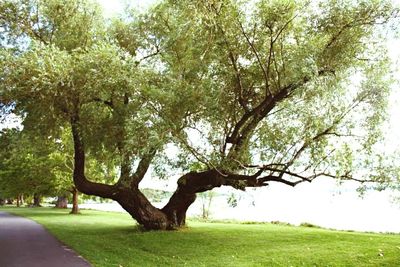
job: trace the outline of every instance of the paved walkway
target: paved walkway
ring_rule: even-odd
[[[61,243],[39,224],[26,218],[14,216],[5,212],[0,212],[0,266],[3,267],[90,267],[91,265],[73,251]]]

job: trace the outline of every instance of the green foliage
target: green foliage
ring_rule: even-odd
[[[86,151],[105,169],[115,173],[115,165],[137,166],[139,161],[157,151],[157,155],[151,158],[152,168],[159,177],[169,177],[168,172],[211,169],[248,174],[243,165],[280,165],[266,174],[272,175],[283,173],[283,177],[293,181],[298,173],[311,180],[323,174],[341,179],[348,179],[354,176],[374,180],[386,186],[396,180],[397,168],[387,165],[387,160],[380,160],[376,148],[381,140],[380,126],[384,120],[390,84],[389,61],[383,48],[385,24],[397,15],[390,1],[266,1],[163,1],[144,14],[128,11],[124,16],[108,21],[101,17],[99,7],[92,1],[29,0],[7,1],[0,3],[2,36],[12,46],[2,46],[0,53],[0,99],[3,104],[15,105],[15,112],[24,118],[24,126],[41,131],[41,135],[59,137],[61,127],[66,129],[72,118],[78,119]],[[170,146],[178,151],[173,157],[167,156]]]
[[[238,203],[238,199],[236,195],[233,193],[231,193],[228,198],[227,201],[228,205],[233,208],[237,207]]]
[[[0,136],[1,149],[0,153],[2,157],[1,163],[0,180],[0,191],[3,196],[12,198],[20,194],[27,194],[25,195],[37,194],[41,195],[54,193],[63,180],[56,179],[56,167],[61,163],[55,158],[50,156],[51,150],[50,143],[46,140],[36,140],[14,129],[3,131]]]
[[[316,228],[322,228],[319,226],[315,225],[311,223],[305,222],[301,222],[299,226],[303,227]]]
[[[69,130],[64,128],[61,132],[60,138],[54,138],[50,136],[44,137],[37,135],[37,132],[26,129],[23,132],[16,129],[5,129],[0,134],[0,153],[1,157],[0,166],[0,194],[5,197],[15,197],[20,194],[29,195],[35,194],[50,196],[64,195],[71,192],[74,185],[72,180],[73,166],[73,153],[72,142]],[[87,165],[87,173],[96,181],[111,182],[115,180],[116,172],[114,166],[110,163],[106,165],[89,158]]]

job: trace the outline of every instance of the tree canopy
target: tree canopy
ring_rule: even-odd
[[[56,194],[66,190],[66,183],[71,186],[71,180],[60,174],[64,171],[64,162],[54,154],[51,153],[54,151],[54,143],[49,140],[42,140],[38,141],[31,138],[16,129],[9,129],[1,132],[0,139],[0,153],[1,157],[0,182],[0,195],[9,198],[13,198],[20,195],[43,195]]]
[[[70,127],[74,145],[74,183],[81,192],[117,200],[140,224],[150,229],[170,229],[184,224],[186,211],[198,193],[223,185],[241,189],[264,186],[271,182],[279,182],[292,186],[323,176],[344,180],[371,181],[383,187],[398,181],[398,170],[392,161],[377,151],[382,135],[380,127],[385,118],[391,82],[390,65],[385,46],[385,34],[397,16],[397,9],[388,1],[369,0],[361,1],[332,0],[326,1],[263,0],[257,1],[163,1],[144,13],[130,11],[118,18],[105,20],[95,2],[76,0],[5,0],[0,5],[0,23],[2,42],[0,76],[0,101],[23,118],[23,124],[36,130],[44,136],[58,136],[62,127]],[[154,207],[137,188],[149,168],[162,178],[177,173],[185,173],[178,181],[178,188],[166,206],[160,210]],[[85,170],[88,152],[100,162],[119,165],[119,179],[115,184],[94,182]]]

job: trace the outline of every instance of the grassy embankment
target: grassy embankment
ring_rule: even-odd
[[[189,227],[178,231],[162,232],[142,232],[128,214],[84,210],[81,215],[69,215],[67,210],[58,210],[50,208],[1,208],[0,210],[6,211],[33,219],[43,225],[60,240],[71,247],[96,266],[121,266],[125,267],[130,266],[364,266],[400,266],[400,235],[371,234],[363,233],[333,231],[316,228],[287,226],[268,224],[234,224],[189,222]]]

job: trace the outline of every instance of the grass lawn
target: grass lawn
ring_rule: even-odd
[[[107,267],[116,266],[227,266],[332,266],[400,266],[400,235],[391,235],[333,231],[315,228],[285,226],[269,224],[257,224],[211,223],[189,222],[189,227],[178,231],[162,232],[141,232],[129,215],[120,213],[83,210],[81,215],[68,215],[69,210],[58,210],[50,208],[12,208],[8,207],[1,210],[33,219],[43,225],[60,240],[74,249],[94,265]]]

